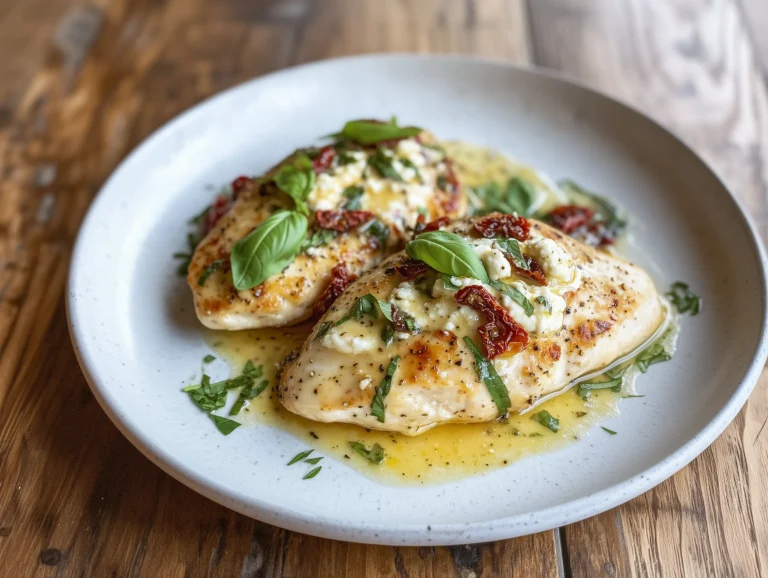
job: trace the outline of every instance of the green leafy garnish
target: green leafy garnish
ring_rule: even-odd
[[[559,429],[559,419],[552,416],[547,410],[542,410],[532,415],[532,419],[536,421],[553,432],[557,432]]]
[[[372,122],[365,120],[360,120],[350,121],[346,123],[341,131],[329,136],[334,139],[353,141],[365,145],[374,144],[382,141],[406,138],[412,137],[417,135],[421,132],[420,128],[411,126],[407,127],[398,127],[394,116],[389,123]]]
[[[359,231],[376,239],[379,247],[382,248],[386,247],[387,240],[390,234],[390,228],[378,219],[373,219],[359,229]]]
[[[648,368],[652,365],[657,363],[669,361],[672,357],[670,353],[666,351],[662,338],[657,341],[648,348],[639,354],[635,361],[638,368],[642,373],[646,373]]]
[[[271,276],[281,271],[294,260],[299,251],[306,234],[308,224],[306,216],[294,211],[278,210],[253,231],[234,245],[230,258],[234,285],[239,290],[246,290],[258,285]]]
[[[177,268],[177,274],[180,276],[186,276],[188,273],[188,268],[195,250],[201,239],[196,235],[192,233],[188,233],[187,238],[188,252],[177,252],[173,254],[173,258],[179,260],[179,264]]]
[[[316,177],[310,161],[306,155],[300,155],[294,163],[282,166],[277,172],[274,177],[274,181],[278,188],[293,199],[296,207],[296,210],[305,215],[309,215],[309,210],[306,204],[306,200],[314,187]]]
[[[310,458],[304,460],[305,463],[308,463],[312,465],[316,465],[320,461],[325,458],[322,456],[318,457]]]
[[[360,210],[361,198],[364,193],[364,187],[357,185],[352,185],[345,189],[342,194],[347,200],[342,206],[342,209],[347,210]]]
[[[617,433],[617,432],[603,426],[601,426],[601,430],[602,429],[606,432],[611,435],[616,435]]]
[[[453,290],[457,290],[461,288],[461,286],[456,284],[451,281],[452,277],[449,275],[443,275],[444,287],[447,289]]]
[[[313,469],[302,478],[304,480],[312,479],[313,478],[322,470],[322,466],[319,466]]]
[[[620,388],[623,381],[623,377],[619,377],[603,381],[584,382],[579,384],[577,390],[578,395],[584,399],[588,398],[593,390],[610,389],[617,391],[613,388]]]
[[[517,267],[526,271],[530,271],[530,265],[522,253],[519,243],[516,239],[511,238],[507,239],[497,239],[494,243],[501,248],[503,252],[511,256],[514,262]]]
[[[700,312],[701,298],[690,290],[688,284],[679,281],[672,284],[670,291],[665,294],[673,304],[680,314],[688,313],[692,316],[696,315]]]
[[[496,182],[490,182],[470,190],[478,202],[474,208],[473,214],[480,215],[496,212],[511,214],[516,213],[520,216],[526,217],[531,216],[531,208],[536,198],[536,191],[531,183],[519,177],[512,177],[507,182],[503,191]]]
[[[369,293],[358,298],[353,305],[353,307],[347,315],[341,318],[336,323],[336,327],[352,319],[359,320],[364,316],[368,315],[374,318],[378,318],[377,305],[377,299],[371,294]]]
[[[263,380],[257,384],[253,380],[247,385],[242,387],[238,398],[230,409],[229,414],[231,416],[237,415],[242,409],[247,401],[249,401],[257,397],[269,386],[269,380]],[[259,366],[253,374],[254,379],[262,375],[262,366]]]
[[[350,447],[357,453],[370,462],[375,465],[380,465],[385,457],[384,448],[379,444],[375,442],[369,451],[363,443],[352,441],[354,442],[349,442]]]
[[[537,296],[536,301],[540,304],[546,309],[548,313],[552,314],[552,306],[550,302],[548,301],[546,297],[542,296]]]
[[[213,355],[209,354],[203,358],[203,363],[206,364],[210,363],[216,359],[217,358]]]
[[[464,340],[474,357],[475,361],[475,369],[480,379],[485,383],[498,410],[500,415],[506,415],[511,404],[508,391],[504,383],[496,371],[493,362],[484,357],[482,353],[469,336],[465,336]]]
[[[303,252],[312,247],[316,247],[328,244],[333,239],[338,235],[337,231],[329,229],[319,229],[310,236],[303,240],[299,250],[299,252]]]
[[[385,154],[382,149],[377,149],[375,153],[368,158],[368,165],[376,171],[380,176],[397,181],[402,181],[402,178],[393,165],[393,158]]]
[[[421,174],[419,169],[409,158],[402,157],[397,160],[405,167],[412,169],[415,173],[416,177],[420,180],[422,179]]]
[[[392,379],[397,367],[400,357],[396,355],[389,363],[385,376],[381,383],[376,389],[371,405],[371,415],[375,416],[381,424],[385,422],[385,406],[384,402],[391,389]]]
[[[356,162],[356,158],[346,152],[340,151],[338,154],[338,162],[339,166],[345,166]]]
[[[602,220],[610,236],[614,238],[620,237],[626,229],[627,225],[626,219],[621,218],[618,210],[614,204],[603,197],[596,194],[582,187],[573,181],[566,179],[558,183],[559,187],[565,192],[572,204],[588,206],[594,210],[598,218]]]
[[[225,263],[225,259],[219,259],[214,261],[205,269],[201,275],[198,280],[198,285],[203,286],[208,277],[214,272],[220,269],[223,264]]]
[[[312,340],[313,343],[325,336],[330,329],[333,325],[333,322],[326,321],[321,324],[315,336]]]
[[[310,449],[297,453],[287,464],[288,466],[292,465],[307,458],[312,452],[313,454],[314,449]]]
[[[239,422],[220,416],[212,414],[209,414],[210,419],[211,419],[219,431],[225,436],[231,433],[241,425]]]
[[[209,375],[203,374],[200,384],[185,387],[182,391],[188,392],[192,401],[202,410],[206,412],[211,412],[224,406],[226,401],[226,381],[221,382],[211,383]]]
[[[533,304],[526,298],[524,294],[515,288],[499,280],[494,280],[490,282],[490,286],[511,298],[523,308],[527,316],[532,316],[534,312]]]
[[[418,235],[414,240],[406,243],[406,252],[410,258],[422,261],[438,272],[455,277],[468,277],[477,279],[487,284],[489,280],[487,273],[482,263],[468,242],[458,235],[444,231],[432,231]]]

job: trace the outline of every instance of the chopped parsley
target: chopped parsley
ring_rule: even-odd
[[[670,291],[665,294],[673,304],[680,314],[688,313],[692,316],[696,315],[700,312],[701,302],[701,298],[689,289],[688,283],[678,281],[672,284]]]
[[[371,405],[371,415],[375,416],[381,424],[385,422],[385,411],[386,407],[384,402],[391,389],[392,379],[397,368],[400,357],[396,355],[390,362],[387,368],[385,376],[381,383],[376,389]]]
[[[380,465],[384,459],[385,455],[384,450],[380,444],[374,443],[371,449],[367,449],[365,445],[359,442],[354,441],[349,443],[350,446],[354,451],[374,465]]]
[[[559,429],[559,419],[552,416],[547,410],[542,410],[532,415],[532,419],[533,419],[543,426],[548,428],[553,432],[557,432]]]

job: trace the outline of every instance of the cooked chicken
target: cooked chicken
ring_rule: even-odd
[[[430,134],[423,131],[413,137],[367,144],[346,141],[322,148],[298,151],[259,179],[238,179],[233,187],[236,197],[230,209],[214,206],[221,214],[195,251],[189,267],[188,282],[193,292],[196,311],[201,322],[209,328],[232,330],[287,325],[307,319],[313,314],[313,306],[329,284],[335,265],[345,263],[347,280],[374,266],[393,251],[398,250],[417,224],[443,217],[457,217],[465,212],[465,200],[451,168],[451,162]],[[310,215],[306,244],[290,264],[255,287],[239,290],[234,286],[229,257],[235,244],[254,230],[279,209],[294,209],[294,200],[279,188],[274,180],[281,168],[303,161],[308,167],[310,158],[314,174],[305,201]]]
[[[364,427],[416,435],[444,422],[486,422],[503,414],[487,383],[479,377],[476,361],[464,336],[468,336],[485,359],[490,359],[509,394],[508,411],[529,409],[539,398],[564,388],[574,379],[600,369],[642,345],[661,326],[665,313],[652,281],[644,271],[622,259],[584,245],[545,224],[509,216],[492,216],[459,221],[446,228],[467,240],[488,275],[488,281],[442,275],[400,252],[352,284],[319,322],[295,359],[285,365],[279,386],[280,399],[288,410],[316,421],[353,423]],[[510,232],[487,227],[496,220],[511,219],[530,224],[530,232],[518,236],[525,267],[519,268],[500,236],[508,237]],[[382,302],[371,313],[370,298],[359,299],[369,293]],[[385,380],[388,370],[391,378],[391,390]],[[388,317],[382,313],[391,306]]]

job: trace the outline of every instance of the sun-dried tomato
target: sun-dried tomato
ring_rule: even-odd
[[[594,212],[591,208],[572,205],[563,205],[555,208],[549,214],[549,218],[552,224],[566,234],[570,234],[579,227],[585,226],[591,222],[594,216]]]
[[[392,322],[394,327],[396,331],[406,333],[410,332],[413,326],[409,327],[407,320],[408,318],[398,307],[394,306],[392,308]]]
[[[417,219],[415,230],[416,234],[427,232],[436,231],[450,223],[450,219],[447,217],[443,217],[427,222],[424,216],[420,214]]]
[[[444,163],[445,165],[445,172],[438,177],[437,183],[439,188],[447,193],[454,194],[459,190],[459,181],[453,169],[453,165],[450,159],[445,159]]]
[[[318,318],[325,313],[339,296],[351,283],[357,279],[356,275],[349,272],[345,263],[339,263],[332,268],[331,273],[331,278],[329,283],[314,303],[313,310],[313,317]]]
[[[513,238],[519,241],[523,241],[527,240],[530,230],[530,224],[526,218],[508,214],[496,214],[481,219],[474,223],[473,228],[477,233],[486,238]]]
[[[427,264],[422,261],[408,258],[404,258],[394,265],[394,267],[404,280],[412,280],[417,278],[426,273],[430,268]]]
[[[334,230],[340,232],[347,232],[360,226],[373,218],[373,214],[367,211],[349,210],[324,210],[316,212],[315,216],[318,224],[321,228]]]
[[[213,203],[206,212],[203,221],[203,226],[204,234],[208,234],[219,220],[231,207],[231,199],[224,195],[218,195]]]
[[[527,270],[517,266],[512,256],[506,253],[505,256],[512,267],[518,274],[532,280],[540,285],[545,286],[549,284],[542,266],[535,260],[529,257],[524,257],[528,265],[528,269]]]
[[[315,173],[319,174],[328,170],[331,166],[336,155],[336,151],[332,145],[329,145],[322,148],[317,155],[312,161],[312,167]]]
[[[241,192],[251,183],[251,178],[246,176],[240,176],[232,181],[231,185],[233,200],[236,200]]]
[[[528,342],[528,335],[524,328],[518,324],[487,290],[477,285],[470,285],[459,290],[455,295],[455,300],[458,304],[467,306],[485,315],[488,321],[478,329],[485,355],[488,359],[492,359],[510,350],[513,343],[517,343],[524,348]]]

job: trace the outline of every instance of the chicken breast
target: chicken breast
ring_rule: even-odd
[[[429,268],[412,279],[414,261],[398,253],[351,285],[317,324],[311,337],[283,370],[279,386],[279,399],[288,410],[315,421],[352,423],[367,428],[416,435],[442,423],[493,421],[501,412],[487,383],[479,377],[477,360],[465,338],[469,337],[484,358],[506,338],[477,302],[464,297],[485,293],[513,319],[518,332],[504,352],[490,360],[508,393],[510,412],[528,409],[542,397],[562,389],[578,377],[599,370],[642,345],[661,325],[666,314],[650,277],[644,271],[622,259],[587,246],[538,221],[529,220],[530,234],[518,245],[531,270],[518,271],[502,240],[480,236],[475,228],[499,215],[459,221],[448,228],[467,240],[488,274],[489,284],[474,278],[446,277]],[[360,298],[369,294],[381,301],[373,315]],[[391,324],[383,313],[391,307],[390,315],[397,323]],[[396,326],[389,345],[385,344],[392,326]]]
[[[383,258],[400,248],[417,224],[443,217],[457,217],[465,212],[466,202],[451,167],[451,163],[430,133],[423,131],[413,137],[367,145],[344,141],[319,149],[303,149],[286,159],[259,179],[240,178],[233,184],[236,197],[232,203],[214,207],[222,216],[209,225],[209,231],[196,248],[188,269],[188,282],[193,294],[197,316],[203,324],[212,329],[236,330],[294,324],[310,317],[316,301],[328,285],[335,266],[345,262],[349,278],[377,265]],[[237,290],[233,283],[229,257],[234,245],[280,209],[293,210],[295,201],[278,187],[274,179],[281,168],[310,159],[315,176],[305,200],[309,215],[309,228],[305,245],[292,263],[257,286],[244,290]],[[345,219],[354,212],[351,230],[343,232]]]

